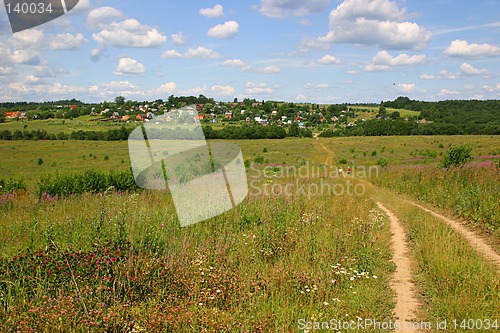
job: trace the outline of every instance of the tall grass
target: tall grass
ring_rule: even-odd
[[[500,275],[494,264],[488,264],[460,235],[453,231],[442,221],[413,206],[403,204],[396,196],[384,192],[380,194],[384,200],[397,215],[408,230],[409,240],[416,260],[415,265],[415,274],[423,300],[422,304],[425,316],[421,319],[432,323],[448,321],[447,332],[462,332],[474,330],[474,328],[467,330],[459,327],[462,320],[475,319],[487,319],[500,321],[499,303],[500,295],[499,283]],[[458,322],[457,327],[452,323],[453,319]]]
[[[393,269],[390,263],[390,234],[373,203],[364,197],[326,195],[309,201],[302,194],[250,197],[233,211],[187,228],[181,228],[175,216],[171,198],[166,194],[145,191],[138,193],[85,194],[52,201],[38,201],[30,196],[19,199],[0,221],[0,324],[7,331],[87,332],[122,331],[168,331],[217,332],[230,330],[244,332],[272,332],[295,331],[299,319],[314,320],[373,318],[386,321],[392,319],[393,295],[388,283]]]
[[[119,191],[127,191],[137,189],[134,177],[131,171],[118,171],[102,172],[94,170],[88,170],[84,172],[72,174],[68,173],[62,174],[60,173],[44,175],[40,177],[36,184],[36,192],[39,198],[45,195],[66,197],[73,194],[92,193],[98,193],[107,191],[111,189]]]
[[[500,179],[500,169],[492,162],[474,162],[458,167],[451,167],[447,169],[434,165],[418,166],[390,166],[380,173],[380,177],[374,180],[376,184],[414,197],[420,200],[428,202],[440,207],[453,210],[457,215],[473,222],[498,235],[500,226],[500,192],[498,186]]]

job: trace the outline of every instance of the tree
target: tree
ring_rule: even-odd
[[[295,121],[291,126],[289,130],[288,136],[293,137],[299,137],[300,135],[300,130],[299,126]]]
[[[115,103],[119,105],[123,105],[125,102],[125,97],[121,96],[117,96],[115,99]]]
[[[0,123],[6,122],[5,121],[5,112],[1,110],[0,111]]]
[[[472,154],[472,147],[465,145],[460,146],[452,145],[446,153],[442,166],[448,169],[451,165],[456,167],[464,164],[471,161],[473,159]]]

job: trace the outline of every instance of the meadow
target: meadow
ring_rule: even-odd
[[[36,184],[48,174],[80,174],[90,169],[102,172],[126,171],[131,166],[126,142],[52,141],[0,142],[0,179],[24,179],[27,189],[0,195],[0,250],[0,332],[222,332],[292,332],[319,331],[302,327],[298,323],[328,322],[334,318],[347,322],[367,318],[385,321],[396,320],[393,313],[396,296],[390,285],[395,266],[391,256],[391,234],[387,217],[377,208],[377,201],[383,202],[398,215],[409,236],[408,241],[415,260],[413,269],[421,307],[414,320],[434,322],[445,319],[487,318],[500,320],[499,272],[442,222],[405,203],[403,197],[439,207],[444,213],[461,218],[487,233],[489,242],[498,244],[498,168],[494,161],[500,157],[499,137],[475,136],[441,136],[436,137],[392,137],[234,141],[241,146],[250,182],[255,182],[247,199],[233,210],[201,223],[180,228],[169,192],[117,189],[66,196],[39,195]],[[378,172],[371,178],[355,179],[319,172],[304,177],[282,172],[290,167],[334,171],[348,166],[355,170],[364,166],[378,166]],[[438,167],[449,145],[464,143],[471,145],[475,159],[465,167],[448,170]],[[364,190],[358,194],[323,192],[312,195],[308,190],[320,188],[326,184],[347,188],[354,185]],[[288,184],[307,191],[279,192]],[[462,332],[468,329],[448,327],[448,332]],[[255,188],[271,190],[256,193]],[[366,332],[379,332],[385,330],[370,329]]]

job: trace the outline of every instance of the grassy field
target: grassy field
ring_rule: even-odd
[[[31,121],[27,120],[11,121],[4,123],[0,123],[0,131],[5,130],[9,130],[13,132],[17,130],[23,131],[24,130],[30,131],[35,130],[43,130],[49,133],[57,134],[61,132],[68,133],[81,130],[86,131],[106,131],[112,129],[116,129],[122,126],[135,126],[135,122],[128,124],[126,122],[116,121],[105,121],[107,122],[99,121],[102,117],[98,116],[84,116],[74,119],[57,119],[37,120]]]
[[[91,169],[103,171],[126,170],[130,165],[127,142],[44,141],[0,141],[0,178],[24,177],[29,190],[0,196],[0,331],[81,332],[218,332],[231,330],[237,332],[313,332],[300,323],[327,322],[333,319],[349,322],[367,318],[385,321],[396,320],[393,313],[396,296],[391,287],[391,278],[396,266],[391,259],[391,234],[387,217],[377,208],[376,201],[384,202],[399,218],[407,231],[414,262],[413,272],[422,306],[414,319],[429,322],[484,318],[500,320],[499,271],[476,252],[445,224],[405,202],[401,195],[439,206],[445,213],[461,217],[489,234],[489,240],[498,243],[499,172],[493,161],[500,156],[499,137],[475,136],[441,136],[437,137],[393,137],[236,141],[250,165],[247,174],[251,186],[249,196],[236,208],[212,219],[184,228],[179,225],[169,192],[146,191],[87,194],[65,197],[37,197],[34,192],[35,183],[43,175],[57,172],[76,173]],[[450,144],[472,145],[475,158],[467,167],[446,172],[438,166]],[[378,168],[371,178],[360,173],[365,166],[377,166],[381,159],[387,160],[387,166]],[[354,179],[337,175],[338,168],[353,168]],[[449,326],[446,332],[461,332],[466,330]],[[380,332],[388,330],[370,329],[366,332]],[[289,174],[284,170],[300,170]],[[441,332],[434,327],[428,331]]]

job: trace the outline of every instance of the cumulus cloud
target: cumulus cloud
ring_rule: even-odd
[[[313,1],[293,0],[261,0],[261,2],[258,8],[259,8],[260,13],[267,17],[275,19],[281,19],[289,17],[304,16],[314,13],[317,13],[325,11],[331,3],[331,0],[317,0]]]
[[[191,48],[184,54],[176,50],[167,50],[160,56],[165,59],[176,58],[184,58],[189,59],[194,58],[213,59],[217,59],[221,57],[221,55],[215,51],[211,49],[201,46],[195,49]]]
[[[449,72],[448,70],[442,70],[437,74],[422,74],[419,79],[425,80],[440,79],[455,80],[462,79],[467,76],[479,76],[488,77],[491,75],[487,69],[478,69],[467,63],[463,63],[460,67],[460,72],[458,73]]]
[[[220,96],[234,96],[235,92],[235,90],[232,86],[228,85],[224,86],[219,85],[216,85],[212,86],[211,90],[215,95]]]
[[[106,6],[102,7],[96,8],[90,11],[87,17],[87,26],[92,29],[103,29],[109,22],[113,22],[124,17],[123,12],[113,7]]]
[[[16,50],[11,53],[10,54],[10,58],[14,63],[21,64],[38,64],[40,61],[38,52],[33,50]]]
[[[167,42],[167,37],[154,28],[142,24],[138,21],[134,19],[127,19],[121,22],[115,22],[107,26],[97,34],[93,34],[92,36],[95,41],[102,44],[108,44],[117,47],[156,48]]]
[[[212,8],[203,8],[199,10],[200,15],[210,18],[219,18],[224,16],[224,10],[222,5],[218,4],[217,4]]]
[[[340,63],[340,60],[334,56],[330,55],[326,54],[328,55],[325,55],[316,62],[323,65],[338,64]]]
[[[156,91],[158,92],[156,93],[170,95],[175,93],[177,88],[177,84],[175,82],[171,81],[161,85]]]
[[[146,70],[145,66],[134,59],[129,57],[122,57],[119,61],[118,65],[115,71],[114,72],[115,75],[140,75],[145,74]]]
[[[425,59],[425,55],[416,55],[410,56],[406,54],[401,54],[395,57],[391,55],[386,51],[379,51],[376,56],[372,59],[372,63],[365,66],[365,71],[373,72],[374,71],[385,71],[390,70],[394,66],[418,65],[424,63]]]
[[[245,90],[247,94],[256,95],[269,95],[273,93],[273,89],[270,87],[265,83],[258,83],[248,82],[247,81]]]
[[[237,68],[243,71],[249,70],[251,67],[249,64],[240,59],[228,59],[221,63],[222,66],[228,67]]]
[[[235,21],[226,21],[225,23],[217,25],[213,27],[208,30],[207,35],[209,37],[221,39],[226,39],[233,38],[239,31],[239,23]]]
[[[270,65],[263,68],[260,68],[256,70],[258,73],[269,74],[276,74],[281,72],[281,68],[278,66],[274,65]]]
[[[467,41],[458,39],[451,42],[449,46],[444,52],[445,55],[452,57],[477,58],[484,57],[491,57],[500,55],[500,47],[494,45],[488,44],[469,44]]]
[[[423,90],[417,87],[417,85],[413,83],[402,83],[396,85],[396,90],[400,93],[406,93],[423,92]]]
[[[186,43],[187,39],[187,38],[181,31],[180,33],[174,34],[171,35],[172,40],[175,45],[182,45]]]
[[[330,31],[323,37],[319,37],[319,42],[342,43],[348,43],[368,45],[377,45],[380,47],[388,49],[404,49],[421,50],[425,48],[430,40],[432,35],[429,31],[412,22],[406,21],[408,15],[404,9],[401,9],[397,3],[389,0],[346,0],[330,13],[329,20]]]
[[[473,76],[487,76],[489,75],[489,71],[486,69],[480,69],[476,68],[471,65],[467,63],[463,63],[460,67],[461,71],[464,75]]]
[[[439,93],[439,96],[445,96],[456,95],[460,94],[460,92],[455,90],[441,89]]]
[[[50,37],[49,47],[54,50],[75,50],[79,48],[84,44],[88,42],[88,41],[80,32],[75,35],[68,33],[58,34]]]

